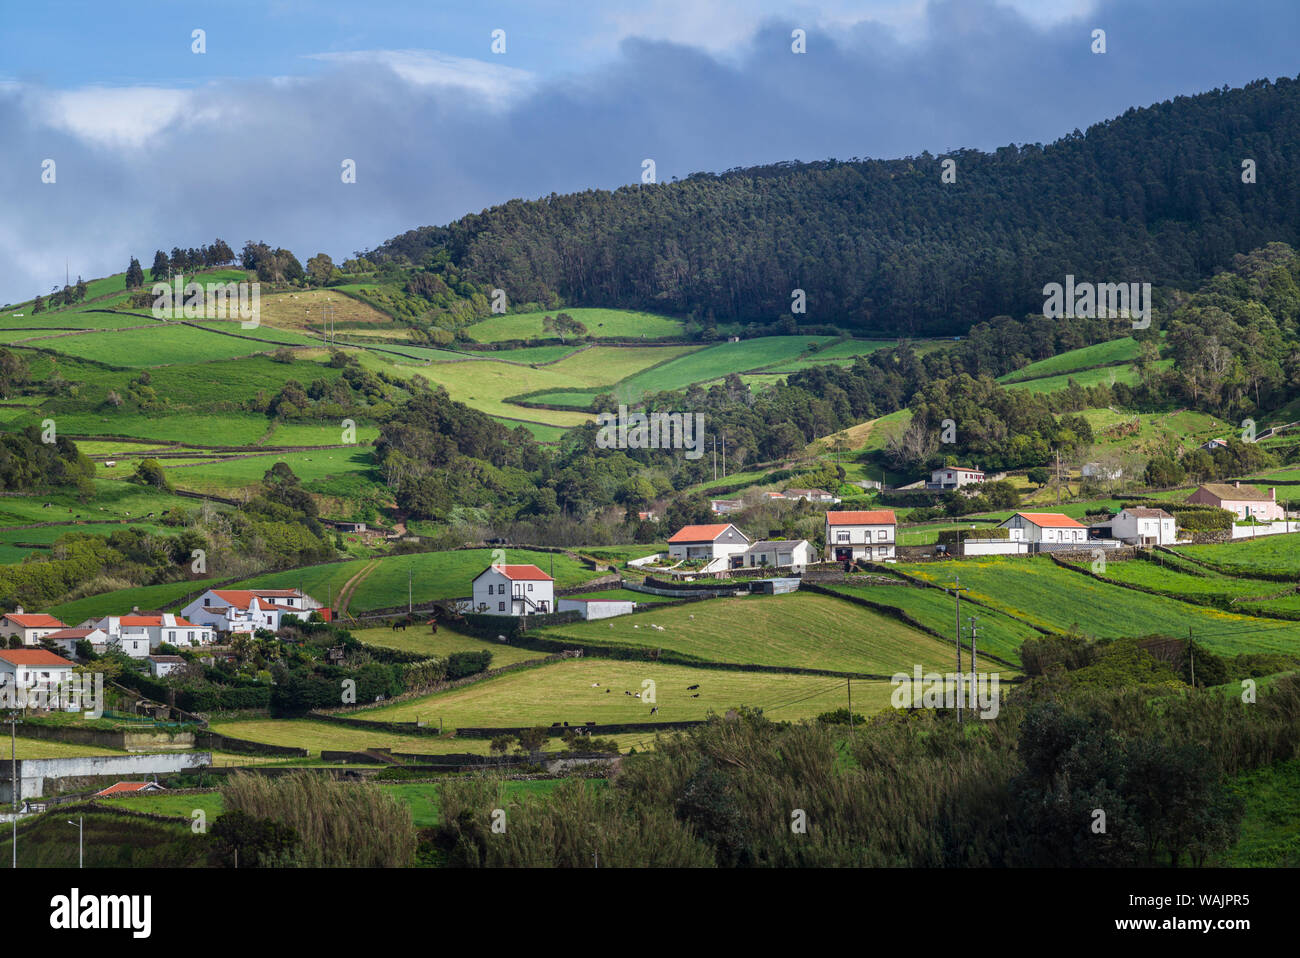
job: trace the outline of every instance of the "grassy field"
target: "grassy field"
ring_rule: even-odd
[[[49,545],[59,538],[71,532],[108,536],[114,531],[126,528],[138,529],[154,534],[165,535],[173,531],[162,526],[149,523],[138,523],[122,524],[114,523],[106,525],[64,525],[22,529],[0,529],[0,564],[19,562],[27,555],[35,551],[48,558],[55,557],[48,549],[33,549],[25,545]]]
[[[1224,855],[1209,864],[1224,867],[1295,867],[1300,864],[1300,832],[1295,825],[1300,819],[1300,759],[1292,759],[1241,774],[1231,781],[1230,786],[1245,802],[1245,814],[1238,843]]]
[[[138,607],[142,612],[167,608],[185,596],[217,584],[220,580],[216,578],[203,578],[150,586],[137,587],[75,600],[57,605],[45,610],[65,622],[71,627],[87,619],[111,615],[130,614],[132,607]]]
[[[118,797],[102,800],[107,806],[180,817],[191,817],[193,811],[202,809],[210,825],[224,810],[220,791],[176,795],[161,793]],[[378,783],[370,787],[382,789],[407,804],[411,811],[413,822],[418,829],[436,826],[440,820],[439,811],[440,784],[432,782],[413,782],[409,783]],[[503,797],[507,800],[532,796],[543,797],[563,783],[562,779],[507,781],[503,783]]]
[[[1107,584],[1056,566],[1047,557],[1021,558],[1006,557],[935,564],[898,564],[898,570],[949,588],[957,574],[969,595],[1008,615],[1059,632],[1075,629],[1084,634],[1108,638],[1153,634],[1185,635],[1190,626],[1196,639],[1218,653],[1231,655],[1243,652],[1296,652],[1300,638],[1300,623],[1288,623],[1233,614]]]
[[[0,499],[0,526],[60,521],[123,519],[129,522],[138,522],[152,512],[157,518],[166,510],[181,508],[189,510],[199,506],[194,500],[173,496],[150,487],[103,479],[95,479],[93,502],[80,503],[73,491],[58,491],[29,496],[7,496]]]
[[[238,322],[208,321],[202,328],[174,323],[155,323],[152,327],[93,332],[39,340],[31,343],[68,355],[126,367],[148,367],[172,364],[185,364],[234,358],[276,349],[276,343],[308,344],[314,341],[291,331],[262,328],[243,330]],[[149,320],[141,320],[138,325],[148,324]],[[239,335],[221,335],[222,331]]]
[[[19,760],[30,759],[63,758],[86,756],[105,756],[126,754],[124,750],[42,739],[25,737],[19,735],[13,740],[16,747],[16,756]],[[2,750],[5,759],[9,758],[10,750],[8,742]]]
[[[443,721],[446,728],[465,726],[548,726],[557,721],[611,723],[695,720],[742,705],[761,708],[774,720],[798,720],[846,705],[846,680],[826,677],[703,669],[643,662],[629,662],[583,658],[512,673],[447,692],[354,714],[356,718],[390,721]],[[854,709],[867,714],[889,707],[891,687],[887,681],[863,681],[853,683]],[[651,715],[649,705],[623,692],[642,690],[644,680],[654,681],[659,714]]]
[[[543,331],[543,319],[548,315],[553,317],[562,311],[587,326],[589,336],[600,338],[643,339],[658,339],[681,336],[683,329],[681,321],[660,315],[616,309],[588,308],[562,308],[551,311],[493,315],[469,327],[467,332],[475,341],[487,343],[505,340],[555,338],[556,333]]]
[[[1140,353],[1140,344],[1130,336],[1069,351],[1030,364],[999,378],[998,382],[1008,383],[1069,373],[1117,363],[1129,363],[1137,359]]]
[[[701,661],[818,669],[886,675],[920,664],[927,668],[946,665],[950,651],[937,639],[890,618],[834,598],[807,593],[718,599],[655,610],[646,614],[555,626],[542,630],[541,635],[593,644],[633,645],[676,652]]]
[[[436,635],[426,626],[412,626],[405,630],[394,630],[389,627],[351,629],[351,634],[360,641],[373,645],[413,652],[430,657],[444,658],[454,652],[467,651],[487,651],[492,653],[491,667],[495,668],[543,657],[546,653],[520,648],[496,641],[489,641],[458,633],[445,626],[440,626]]]
[[[228,495],[231,491],[259,487],[265,474],[278,462],[285,462],[302,481],[307,482],[345,476],[369,476],[374,466],[372,446],[357,445],[351,448],[313,450],[306,452],[276,452],[260,455],[174,466],[167,460],[162,460],[168,477],[176,488],[192,491]],[[338,439],[339,431],[334,429],[334,439]]]
[[[468,598],[471,593],[471,579],[492,563],[492,549],[473,549],[436,553],[422,553],[384,558],[357,586],[349,608],[354,613],[372,609],[405,606],[408,598],[408,574],[412,574],[413,595],[416,603],[452,598]],[[336,597],[342,585],[366,564],[362,559],[344,563],[324,565],[264,574],[242,582],[231,588],[294,588],[300,581],[306,592],[325,600],[328,586]],[[553,555],[557,588],[573,587],[598,575],[565,555]],[[506,549],[506,562],[510,564],[535,564],[549,573],[552,554],[518,549]]]
[[[1256,573],[1289,575],[1300,577],[1300,533],[1292,533],[1242,540],[1226,544],[1177,547],[1176,552],[1202,562],[1210,563],[1219,569],[1246,576]]]
[[[1027,380],[1020,380],[1006,383],[1007,388],[1018,389],[1026,389],[1036,393],[1049,393],[1066,389],[1072,381],[1083,387],[1121,383],[1134,386],[1138,380],[1138,373],[1132,364],[1082,370],[1066,374]],[[1172,361],[1161,360],[1153,365],[1162,370],[1169,367]]]
[[[1178,568],[1151,561],[1109,561],[1103,574],[1108,579],[1154,590],[1173,596],[1192,596],[1205,599],[1234,600],[1253,599],[1258,601],[1240,603],[1243,611],[1257,613],[1271,609],[1289,610],[1300,613],[1300,595],[1265,599],[1287,589],[1286,584],[1272,581],[1231,576],[1200,569],[1186,562]]]
[[[952,596],[934,589],[923,589],[902,585],[832,585],[832,590],[845,595],[858,596],[873,602],[899,609],[917,621],[941,633],[951,635],[955,629],[955,604]],[[969,620],[972,615],[978,618],[977,651],[989,653],[1014,664],[1019,664],[1019,647],[1026,638],[1036,638],[1041,634],[1019,619],[984,608],[968,605],[963,610],[963,647],[969,648]],[[950,643],[946,649],[955,666],[955,652]]]
[[[833,364],[844,366],[852,365],[858,356],[865,356],[880,349],[898,345],[896,340],[846,340],[837,342],[811,353],[792,359],[783,359],[765,368],[771,373],[787,373],[806,369],[816,365]]]

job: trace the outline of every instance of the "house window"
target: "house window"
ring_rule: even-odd
[[[499,605],[499,611],[505,611],[505,603],[503,602],[499,602],[498,607]]]
[[[193,641],[195,637],[195,633],[192,631],[190,632],[189,632],[187,637],[189,641]]]
[[[530,583],[527,586],[527,591],[533,591],[533,585],[534,584]]]
[[[887,530],[882,529],[877,532],[877,540],[885,540],[887,537]]]
[[[210,598],[206,597],[204,599],[204,606],[206,607],[210,606],[211,602]]]
[[[169,640],[174,642],[176,639],[176,632],[172,630],[169,634]]]
[[[836,541],[842,543],[846,543],[851,541],[851,533],[848,531],[837,531],[836,536]]]

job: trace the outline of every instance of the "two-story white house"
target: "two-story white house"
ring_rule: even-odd
[[[739,568],[744,566],[743,555],[751,545],[751,540],[733,524],[688,525],[681,528],[668,539],[669,557],[677,559],[726,559],[727,568]]]
[[[1122,509],[1107,522],[1098,524],[1110,528],[1112,537],[1133,545],[1168,545],[1176,542],[1176,521],[1173,516],[1161,509],[1156,508],[1135,507]]]
[[[472,586],[472,608],[486,614],[513,616],[550,613],[555,611],[554,584],[553,578],[535,565],[491,565],[473,579]]]
[[[931,478],[926,485],[926,489],[952,490],[971,484],[983,483],[986,474],[978,468],[952,467],[944,467],[932,471]]]
[[[107,634],[109,647],[116,647],[132,657],[145,658],[163,642],[178,646],[196,646],[212,644],[215,638],[212,626],[194,624],[183,617],[168,613],[143,614],[134,611],[131,615],[106,617],[86,622],[82,626],[102,630]]]
[[[204,626],[221,633],[253,633],[258,629],[279,630],[283,616],[291,614],[305,620],[315,610],[324,608],[317,600],[298,589],[267,589],[245,590],[209,589],[181,610],[183,617],[197,626]],[[188,642],[188,638],[179,638],[180,645]]]
[[[999,524],[1000,528],[1010,529],[1008,538],[1013,541],[1022,541],[1039,544],[1061,544],[1074,543],[1085,544],[1088,538],[1088,529],[1076,520],[1063,514],[1053,513],[1018,513]]]
[[[24,646],[37,646],[42,638],[67,627],[64,623],[51,615],[40,613],[26,613],[19,605],[13,612],[0,616],[0,639],[8,640],[17,636]]]
[[[826,559],[841,562],[850,562],[858,559],[875,560],[895,557],[895,541],[896,519],[894,510],[866,510],[862,511],[828,511],[826,521]]]

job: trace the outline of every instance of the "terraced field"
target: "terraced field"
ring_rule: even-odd
[[[836,592],[844,595],[855,596],[900,610],[924,625],[941,633],[952,635],[955,631],[956,608],[952,595],[933,589],[922,589],[904,585],[837,585],[829,586]],[[1019,619],[985,608],[968,604],[962,611],[963,647],[969,649],[969,618],[974,615],[978,620],[977,652],[990,654],[1014,664],[1019,665],[1019,648],[1024,639],[1040,637],[1041,633]],[[944,667],[955,666],[955,651],[952,645],[953,640],[947,640],[946,653],[950,660]]]
[[[1257,573],[1292,576],[1300,581],[1300,532],[1242,540],[1220,545],[1178,546],[1175,553],[1209,564],[1222,571],[1248,576]]]
[[[1186,634],[1189,626],[1197,641],[1225,655],[1256,651],[1294,652],[1300,648],[1300,624],[1234,614],[1122,588],[1055,566],[1047,557],[1032,558],[972,559],[938,565],[898,564],[897,570],[949,588],[957,574],[969,596],[1022,621],[1058,632],[1073,630],[1100,638],[1150,634]]]
[[[680,320],[648,313],[615,309],[589,308],[563,308],[559,310],[489,316],[469,327],[469,334],[475,341],[487,343],[505,340],[555,338],[556,333],[543,330],[543,318],[564,312],[585,325],[590,336],[598,338],[616,338],[629,340],[670,338],[682,335],[683,328]]]
[[[928,669],[947,665],[951,656],[945,645],[935,638],[892,619],[836,599],[808,593],[777,596],[717,599],[667,608],[636,615],[550,627],[538,634],[585,644],[631,645],[674,652],[703,662],[720,662],[889,675],[919,663]]]
[[[584,658],[513,672],[455,690],[352,714],[357,718],[387,721],[443,721],[445,729],[463,726],[549,726],[556,721],[609,723],[696,720],[740,706],[758,707],[775,720],[794,720],[810,717],[846,705],[846,681],[827,677],[703,669],[681,666]],[[855,712],[871,713],[890,706],[891,684],[886,681],[854,681],[852,691]],[[623,692],[642,692],[644,680],[654,681],[658,713],[651,716],[650,705]]]

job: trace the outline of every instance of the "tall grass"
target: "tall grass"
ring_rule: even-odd
[[[416,846],[416,833],[408,807],[392,795],[362,783],[340,782],[319,773],[297,771],[274,777],[239,772],[230,775],[221,791],[225,811],[242,811],[255,818],[275,820],[294,829],[300,842],[290,863],[301,867],[403,867],[412,864]]]

